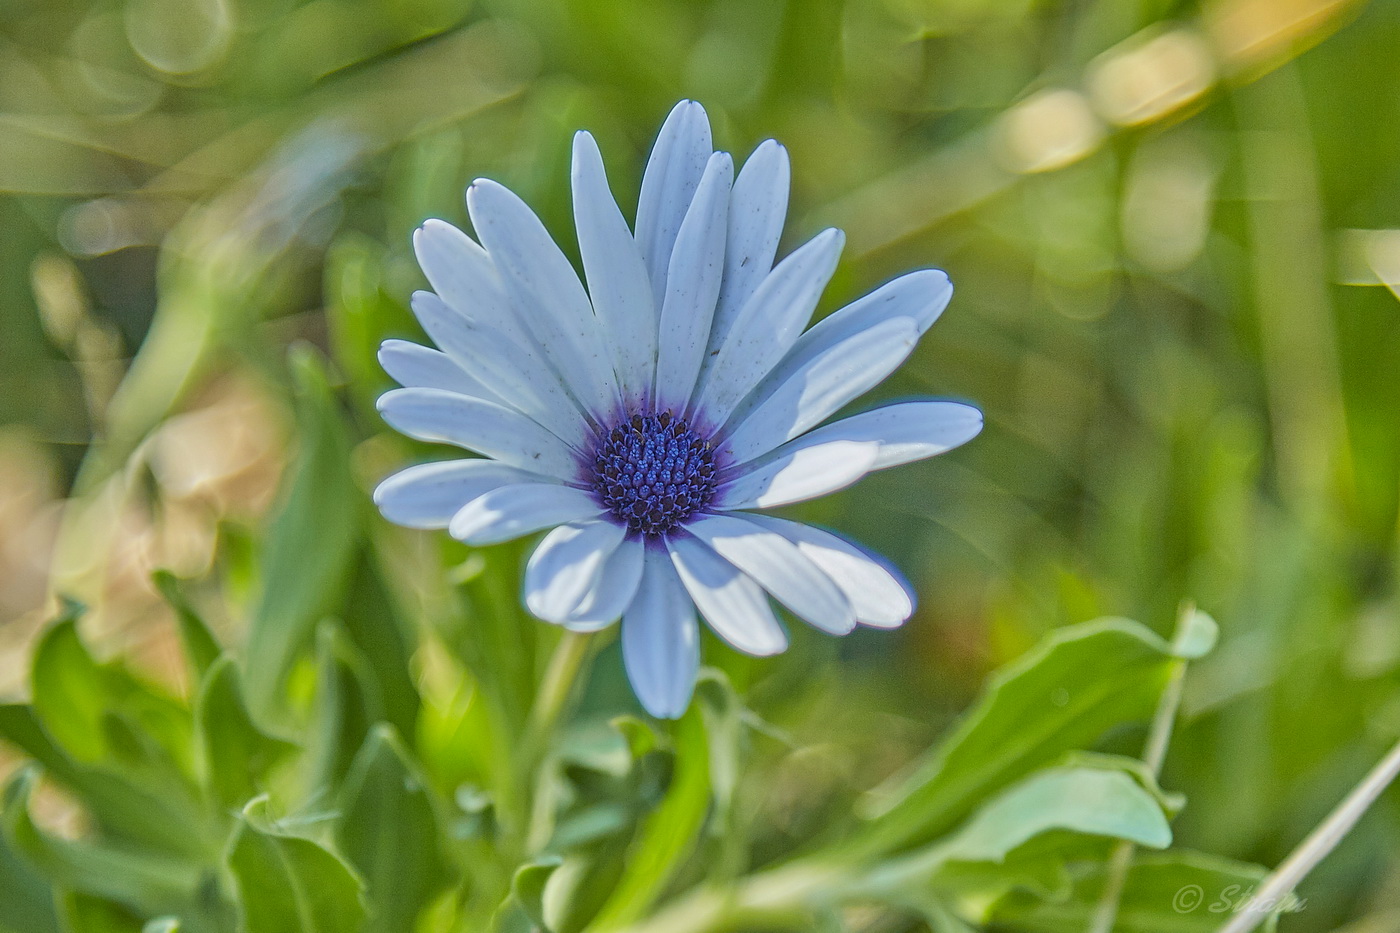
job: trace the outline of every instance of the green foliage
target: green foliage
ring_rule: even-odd
[[[221,650],[214,636],[203,619],[185,598],[174,575],[166,571],[157,571],[153,576],[153,582],[175,614],[187,660],[193,677],[201,681],[207,671],[221,657]]]
[[[293,748],[291,744],[268,737],[253,721],[246,705],[236,665],[231,657],[224,655],[211,665],[203,679],[194,709],[198,754],[203,785],[213,803],[224,809],[237,809],[261,792],[262,784],[273,765]]]
[[[330,922],[417,933],[743,929],[1084,931],[1102,893],[1113,833],[1150,844],[1156,812],[1182,848],[1136,854],[1121,897],[1118,933],[1207,933],[1224,917],[1207,908],[1259,870],[1200,851],[1274,864],[1395,736],[1400,663],[1400,433],[1394,237],[1400,114],[1400,6],[1393,2],[806,0],[769,4],[716,0],[407,0],[17,0],[1,5],[0,341],[0,671],[7,685],[40,594],[70,591],[95,607],[94,620],[67,609],[36,642],[28,687],[0,704],[0,767],[20,756],[0,831],[0,933],[240,933],[249,912],[230,860],[236,835],[278,924],[331,891]],[[623,212],[630,216],[648,143],[667,108],[684,95],[707,105],[719,144],[740,154],[772,135],[792,152],[794,192],[784,253],[830,222],[849,243],[820,315],[908,268],[946,267],[959,289],[950,311],[876,397],[958,394],[985,407],[989,425],[977,443],[932,462],[880,473],[800,514],[849,533],[905,570],[923,599],[905,631],[816,639],[795,626],[787,656],[753,661],[708,640],[695,709],[674,727],[638,718],[608,634],[592,636],[581,674],[551,682],[560,634],[528,617],[518,600],[522,545],[475,552],[374,519],[367,492],[378,476],[434,452],[384,431],[372,402],[387,383],[373,356],[382,337],[421,338],[407,299],[422,284],[408,234],[428,215],[465,225],[463,183],[488,175],[522,193],[571,255],[568,139],[579,126],[596,132]],[[158,469],[166,418],[203,405],[225,377],[248,382],[298,419],[288,468],[269,520],[225,488],[192,497]],[[1306,885],[1308,904],[1284,929],[1318,933],[1388,902],[1398,836],[1393,808],[1379,810]],[[110,661],[114,634],[165,635],[142,587],[150,541],[176,540],[191,513],[216,545],[156,577],[186,651],[184,676],[148,677],[149,655]],[[1163,782],[1134,754],[1162,688],[1192,662]],[[1073,799],[1081,781],[1122,802],[1123,821],[1098,825]],[[1172,646],[1161,641],[1183,595],[1200,600],[1224,625],[1195,616]],[[44,553],[58,499],[65,499],[49,582],[22,575]],[[422,872],[390,886],[385,848]],[[1178,912],[1171,898],[1194,883],[1208,907]],[[138,542],[130,513],[152,524]]]
[[[288,832],[268,818],[266,797],[249,802],[233,835],[227,862],[234,878],[240,906],[240,928],[248,933],[326,933],[361,929],[366,916],[361,900],[362,883],[340,858],[312,840]]]
[[[885,845],[897,847],[928,840],[964,819],[978,800],[1062,755],[1068,749],[1087,747],[1113,725],[1147,718],[1152,713],[1175,658],[1166,642],[1136,623],[1112,619],[1055,632],[1043,646],[993,677],[981,701],[967,713],[960,727],[928,754],[909,777],[888,792],[876,794],[869,809],[874,823],[870,831]]]
[[[1180,800],[1162,791],[1142,761],[1092,750],[1115,731],[1150,716],[1167,667],[1185,660],[1143,626],[1119,618],[1070,627],[992,679],[986,695],[853,837],[813,840],[802,855],[769,867],[744,867],[748,820],[740,817],[743,762],[769,739],[722,673],[707,669],[689,713],[665,730],[633,716],[600,721],[578,706],[550,725],[532,717],[545,751],[523,789],[458,787],[444,800],[442,780],[388,722],[382,684],[408,678],[403,653],[361,653],[340,623],[328,620],[290,666],[316,659],[314,675],[302,685],[284,679],[275,734],[250,714],[236,663],[226,654],[207,664],[208,637],[185,637],[189,666],[203,674],[191,704],[166,696],[115,662],[95,662],[78,636],[76,606],[52,626],[34,657],[34,703],[3,708],[0,735],[35,758],[6,791],[0,844],[0,876],[20,894],[0,903],[0,930],[117,931],[174,928],[201,933],[386,933],[405,930],[704,931],[740,923],[817,922],[847,904],[874,904],[917,913],[940,930],[989,921],[1055,933],[1093,909],[1113,839],[1164,850]],[[1183,852],[1143,857],[1125,887],[1123,923],[1148,931],[1166,915],[1160,898],[1170,883],[1220,891],[1260,870]],[[95,822],[83,839],[64,839],[35,823],[33,801],[41,777],[72,795]],[[514,823],[481,817],[507,798],[529,819]],[[164,772],[168,794],[131,800],[119,788],[151,788]],[[470,750],[515,761],[532,743]],[[196,612],[184,605],[181,629],[208,634]],[[1195,636],[1178,640],[1193,657],[1210,646]],[[508,763],[495,779],[514,782],[522,772]],[[55,716],[69,717],[55,733],[44,725]],[[89,722],[98,736],[71,728],[74,722]]]
[[[1264,875],[1256,868],[1185,850],[1171,853],[1154,853],[1141,856],[1129,871],[1120,904],[1116,929],[1126,933],[1154,933],[1163,929],[1186,933],[1209,933],[1218,929],[1238,905],[1246,901]],[[1021,890],[998,902],[992,913],[995,922],[1035,933],[1078,933],[1086,929],[1104,888],[1104,871],[1093,869],[1079,873],[1059,898],[1036,898]]]
[[[391,727],[384,725],[375,728],[356,757],[339,793],[336,845],[365,882],[367,900],[372,906],[367,931],[390,933],[411,928],[423,907],[457,875],[442,848],[444,838],[431,794]]]
[[[282,695],[281,686],[299,652],[311,638],[317,622],[340,601],[358,542],[359,517],[364,507],[349,475],[349,445],[322,363],[309,348],[298,348],[290,364],[299,389],[301,440],[305,447],[280,515],[271,531],[264,551],[262,592],[248,639],[247,658],[250,692],[254,708],[266,714],[273,714]]]

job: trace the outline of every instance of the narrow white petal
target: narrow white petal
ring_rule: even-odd
[[[710,350],[716,350],[721,346],[737,315],[772,268],[786,216],[790,184],[790,166],[787,150],[771,138],[760,144],[750,156],[737,176],[730,199],[724,278],[712,326]]]
[[[571,481],[578,477],[580,466],[577,455],[559,438],[524,415],[488,401],[463,396],[437,389],[406,388],[389,391],[378,399],[378,408],[385,420],[399,432],[423,441],[453,444],[521,468]]]
[[[624,613],[622,627],[622,648],[625,667],[634,690],[645,709],[657,718],[679,718],[689,704],[698,670],[699,642],[695,608],[664,550],[647,548],[642,578],[633,601]]]
[[[881,407],[816,428],[758,459],[754,464],[762,464],[803,448],[828,444],[837,441],[872,442],[879,445],[879,452],[871,469],[879,470],[934,456],[955,448],[977,436],[983,425],[983,413],[974,406],[952,401],[924,400],[897,403]]]
[[[783,260],[763,281],[739,313],[712,362],[696,410],[704,423],[723,425],[737,404],[765,377],[799,339],[837,265],[845,237],[839,230],[827,229]]]
[[[743,473],[719,486],[713,502],[713,507],[724,510],[775,507],[826,495],[854,483],[872,469],[880,449],[878,443],[835,440],[821,444],[803,446]]]
[[[696,606],[714,631],[737,649],[751,655],[764,656],[780,653],[787,648],[787,636],[774,614],[764,591],[756,582],[696,538],[687,534],[669,536],[667,543],[675,568]]]
[[[517,342],[524,343],[525,329],[505,291],[498,271],[484,248],[464,232],[441,220],[429,219],[414,233],[413,242],[416,257],[433,289],[447,305],[471,321],[494,328]]]
[[[412,295],[411,306],[416,317],[433,340],[458,366],[482,384],[494,387],[493,394],[506,406],[520,411],[575,448],[583,446],[589,429],[584,417],[555,371],[542,359],[537,348],[532,349],[489,327],[470,320],[449,306],[437,294],[420,290]]]
[[[919,334],[913,323],[906,319],[894,319],[880,323],[823,351],[793,373],[756,408],[742,417],[736,415],[718,447],[734,462],[746,462],[803,433],[881,381],[904,361],[917,342]]]
[[[527,563],[524,579],[524,596],[527,607],[538,617],[550,622],[563,623],[578,609],[595,588],[607,562],[624,538],[625,528],[609,521],[592,521],[561,525],[549,533],[536,548]]]
[[[461,459],[415,465],[394,474],[382,481],[374,491],[374,501],[386,519],[400,525],[416,528],[446,528],[455,514],[470,501],[499,487],[510,484],[547,482],[549,478],[492,460],[482,459]]]
[[[744,517],[733,515],[711,515],[689,523],[686,529],[739,569],[751,577],[798,617],[823,630],[835,634],[846,634],[855,627],[856,617],[848,599],[827,574],[820,569],[790,541]]]
[[[876,556],[832,533],[806,525],[765,515],[752,515],[751,520],[783,536],[797,545],[800,551],[832,578],[851,602],[859,622],[868,626],[889,628],[899,626],[912,615],[916,604],[914,591],[900,574]]]
[[[921,336],[935,321],[950,301],[954,290],[946,275],[939,270],[920,270],[901,276],[821,320],[799,338],[790,351],[735,410],[732,420],[736,421],[755,409],[815,358],[879,324],[898,319],[907,320]]]
[[[563,625],[570,630],[583,632],[596,631],[606,627],[620,618],[633,599],[642,575],[645,547],[640,539],[633,537],[622,540],[604,565],[594,585],[575,610],[564,620]]]
[[[574,269],[532,210],[514,193],[490,180],[477,180],[468,190],[468,208],[475,228],[500,274],[507,295],[531,332],[581,404],[600,422],[617,409],[618,395],[610,356],[604,344],[591,305]]]
[[[403,340],[389,339],[382,343],[378,352],[379,364],[391,378],[404,387],[436,388],[501,403],[500,397],[479,380],[465,371],[451,358],[441,351]]]
[[[549,422],[548,411],[572,417],[571,408],[578,408],[556,366],[551,361],[506,292],[501,275],[485,249],[464,232],[441,220],[429,219],[414,235],[414,248],[419,261],[440,302],[426,303],[415,293],[413,311],[436,344],[468,372],[490,387],[508,406],[528,409],[541,423]],[[536,393],[509,398],[510,384],[522,380],[538,385]],[[515,377],[502,382],[501,372]],[[442,304],[452,313],[443,313]]]
[[[657,321],[650,280],[638,246],[610,191],[599,149],[591,134],[580,131],[574,138],[572,185],[574,213],[580,251],[588,283],[589,296],[613,354],[614,367],[626,397],[636,400],[649,396],[655,366]]]
[[[500,487],[473,500],[455,514],[448,526],[449,534],[465,543],[480,546],[507,541],[551,526],[593,518],[602,513],[593,495],[583,490],[557,484],[527,483]]]
[[[715,153],[708,163],[705,173],[676,239],[660,317],[656,369],[656,397],[660,409],[684,410],[694,389],[709,339],[709,330],[722,278],[726,224],[733,167],[728,153]]]
[[[677,235],[712,153],[712,140],[708,118],[702,106],[694,101],[686,100],[677,104],[664,123],[653,148],[642,181],[635,226],[636,239],[652,283],[654,307],[661,308],[665,295],[667,275]]]

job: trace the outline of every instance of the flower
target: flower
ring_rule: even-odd
[[[470,545],[487,545],[549,529],[524,569],[524,602],[535,616],[578,632],[599,630],[620,619],[624,664],[637,696],[653,716],[677,717],[688,707],[700,661],[697,613],[731,646],[757,656],[782,652],[788,640],[769,599],[821,630],[842,635],[858,626],[897,627],[913,613],[914,593],[882,559],[829,532],[754,511],[819,497],[877,470],[939,454],[974,437],[983,423],[976,407],[948,401],[905,401],[818,425],[895,370],[948,303],[953,289],[944,273],[928,269],[907,274],[806,328],[844,245],[840,230],[825,230],[774,265],[790,187],[787,152],[772,139],[758,146],[736,177],[729,153],[713,151],[707,115],[699,103],[682,101],[663,125],[644,174],[634,230],[630,229],[609,190],[598,146],[586,131],[575,134],[572,167],[573,210],[587,288],[531,209],[506,187],[479,179],[466,192],[477,240],[443,222],[429,219],[414,235],[415,252],[433,290],[414,293],[412,310],[438,349],[393,339],[382,344],[380,363],[402,387],[383,394],[378,407],[390,426],[418,440],[456,445],[481,456],[412,466],[381,482],[374,499],[388,520],[414,528],[441,528]]]

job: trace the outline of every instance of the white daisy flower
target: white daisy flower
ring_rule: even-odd
[[[677,717],[689,706],[700,656],[697,612],[729,645],[756,656],[782,652],[788,639],[769,598],[820,630],[843,635],[859,625],[893,628],[912,615],[915,594],[887,563],[830,532],[753,511],[826,495],[878,470],[939,454],[976,436],[983,423],[977,408],[950,401],[904,401],[818,426],[895,370],[948,303],[953,288],[940,270],[912,271],[807,328],[844,243],[841,231],[827,229],[773,265],[789,199],[787,151],[772,139],[759,145],[736,176],[730,154],[713,150],[707,115],[698,103],[683,100],[670,114],[649,157],[633,230],[610,194],[598,146],[586,131],[575,135],[572,171],[573,207],[587,288],[529,206],[499,183],[479,179],[466,192],[476,239],[436,219],[426,222],[413,237],[417,257],[434,291],[414,294],[411,308],[438,349],[389,339],[379,353],[385,370],[404,387],[383,394],[378,407],[389,424],[412,438],[458,446],[481,456],[413,466],[384,480],[374,498],[388,520],[414,528],[441,528],[470,545],[487,545],[548,529],[524,570],[524,602],[534,615],[577,632],[602,629],[620,618],[624,664],[640,702],[656,717]]]

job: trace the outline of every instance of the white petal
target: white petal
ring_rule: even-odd
[[[507,295],[500,274],[485,249],[460,230],[440,220],[430,219],[414,234],[414,248],[420,264],[438,296],[439,304],[426,303],[415,293],[413,311],[436,344],[468,372],[490,387],[505,405],[528,410],[542,423],[549,422],[548,411],[567,414],[578,405],[570,399],[569,389]],[[538,385],[536,392],[518,399],[507,396],[521,380]],[[503,370],[508,375],[503,385],[500,375]],[[441,304],[454,313],[444,315]],[[539,399],[548,404],[531,404]]]
[[[706,167],[705,173],[676,239],[660,317],[656,369],[656,398],[660,409],[682,411],[691,398],[709,340],[709,330],[721,282],[724,262],[724,243],[733,166],[728,153],[715,153]]]
[[[753,392],[736,407],[732,420],[737,421],[756,408],[816,357],[883,322],[899,319],[908,320],[920,336],[932,325],[950,301],[954,290],[946,275],[939,270],[920,270],[901,276],[823,319],[800,337],[787,356],[780,361]]]
[[[467,193],[468,207],[475,228],[500,274],[507,295],[531,332],[581,404],[600,422],[615,411],[619,401],[610,357],[599,332],[598,323],[585,292],[572,266],[532,210],[515,194],[492,180],[476,180]]]
[[[661,308],[664,300],[667,275],[677,234],[712,153],[712,139],[707,116],[702,106],[686,99],[675,106],[662,127],[651,153],[642,182],[635,227],[636,239],[652,282],[654,307]]]
[[[574,213],[580,251],[588,283],[589,296],[613,354],[614,366],[626,396],[635,402],[649,395],[655,366],[657,319],[649,277],[636,242],[610,191],[598,146],[590,134],[580,131],[574,138],[572,181]]]
[[[473,500],[455,514],[448,527],[449,534],[465,543],[480,546],[502,542],[552,526],[597,517],[602,511],[593,496],[584,490],[556,484],[528,483],[500,487]]]
[[[688,523],[686,529],[739,569],[751,577],[798,617],[823,630],[835,634],[846,634],[856,625],[856,618],[849,601],[828,575],[822,571],[789,540],[744,518],[733,515],[711,515]]]
[[[584,632],[600,630],[620,618],[633,599],[642,575],[645,547],[639,538],[624,538],[604,565],[594,585],[575,611],[564,620],[563,625],[570,630]]]
[[[879,470],[938,455],[961,445],[978,435],[983,425],[983,413],[973,406],[957,402],[930,400],[897,403],[881,407],[816,428],[762,457],[755,463],[764,463],[800,449],[840,441],[873,442],[879,444],[879,453],[871,469]]]
[[[374,501],[386,519],[399,525],[415,528],[446,528],[452,518],[464,505],[487,492],[505,485],[549,481],[546,477],[487,459],[464,459],[429,463],[409,467],[383,480],[374,491]]]
[[[522,344],[526,334],[523,325],[504,290],[499,273],[485,249],[464,232],[441,220],[429,219],[414,233],[413,242],[416,257],[433,289],[447,305],[469,320],[493,328]]]
[[[790,168],[787,150],[771,138],[760,144],[746,161],[734,184],[730,201],[724,277],[712,327],[710,351],[720,347],[739,312],[772,268],[786,215],[790,183]]]
[[[696,410],[703,422],[716,426],[724,424],[735,407],[778,363],[800,337],[836,267],[844,242],[844,233],[828,228],[788,256],[765,278],[737,316],[708,373]]]
[[[379,364],[391,378],[404,387],[436,388],[497,402],[501,401],[497,395],[478,379],[464,371],[455,361],[439,350],[398,339],[389,339],[382,343],[378,352]]]
[[[539,357],[538,350],[529,349],[490,327],[469,320],[432,292],[418,291],[412,296],[411,305],[415,316],[436,344],[465,371],[483,384],[494,387],[493,394],[506,406],[520,411],[572,446],[583,447],[589,429],[583,415],[552,368]]]
[[[853,483],[872,469],[880,449],[878,443],[837,440],[822,444],[802,446],[738,476],[717,488],[713,506],[722,510],[775,507],[826,495]]]
[[[731,432],[718,446],[732,461],[741,462],[751,459],[803,433],[881,381],[905,360],[920,336],[913,323],[906,319],[892,319],[860,332],[820,353],[792,374],[756,408],[726,430]]]
[[[836,535],[810,526],[765,515],[752,515],[750,520],[783,536],[797,545],[799,550],[830,576],[850,601],[861,624],[877,627],[896,627],[912,616],[916,603],[915,594],[903,577],[877,557]]]
[[[675,568],[696,606],[715,632],[737,649],[752,655],[765,656],[780,653],[787,648],[787,636],[774,614],[764,591],[757,583],[696,538],[687,534],[669,536],[667,543]]]
[[[659,718],[679,718],[689,704],[698,670],[699,644],[695,608],[664,550],[647,548],[642,578],[634,599],[622,618],[622,648],[625,667],[634,690],[646,711]]]
[[[571,481],[578,477],[580,465],[576,454],[559,438],[522,414],[493,403],[434,389],[407,388],[388,391],[378,399],[378,408],[385,420],[399,432],[423,441],[453,444],[521,468]]]
[[[524,579],[524,594],[526,605],[536,616],[549,622],[562,623],[578,610],[584,599],[592,593],[607,562],[624,538],[626,528],[609,521],[593,521],[561,525],[549,533],[536,548],[527,563]]]

